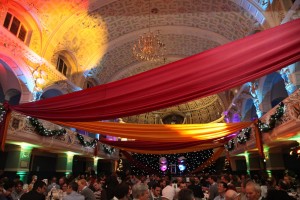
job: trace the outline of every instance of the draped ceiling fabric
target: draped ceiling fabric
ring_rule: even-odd
[[[67,122],[82,122],[102,120],[134,115],[172,106],[199,98],[218,93],[258,78],[287,66],[300,60],[300,18],[291,22],[261,32],[198,54],[122,80],[106,84],[80,91],[60,96],[29,103],[13,106],[9,106],[8,109],[22,113],[29,116],[52,121],[60,121],[59,124],[63,124]],[[193,131],[187,134],[182,134],[182,132],[167,125],[163,131],[167,130],[176,134],[171,137],[160,132],[152,131],[148,128],[144,127],[145,133],[141,134],[132,129],[131,136],[127,130],[123,135],[120,129],[113,129],[109,130],[103,129],[90,132],[98,132],[119,137],[125,137],[147,141],[154,141],[149,138],[153,136],[157,137],[155,141],[179,141],[190,141],[211,139],[211,137],[222,137],[231,133],[227,130],[216,130],[212,132],[207,132],[197,135]],[[70,127],[86,130],[83,126],[90,126],[93,122],[90,125],[81,123],[70,123]],[[5,136],[2,135],[2,147]],[[0,133],[6,135],[6,131]],[[126,126],[131,127],[127,123]]]
[[[298,19],[287,23],[261,32],[244,38],[195,55],[125,79],[76,92],[60,96],[15,106],[10,106],[11,109],[29,116],[47,120],[66,121],[80,122],[78,121],[94,121],[134,115],[172,106],[199,98],[218,93],[258,78],[287,66],[300,60],[300,19]]]
[[[166,154],[183,153],[199,151],[209,149],[213,149],[219,147],[223,147],[224,145],[224,140],[219,142],[220,141],[216,141],[194,142],[173,142],[169,143],[142,141],[113,141],[101,140],[100,142],[117,148],[126,151],[145,154]]]
[[[134,124],[124,123],[102,122],[60,122],[52,121],[58,124],[83,130],[93,133],[99,133],[104,135],[108,135],[117,137],[133,139],[145,141],[162,142],[180,142],[205,141],[225,137],[246,127],[250,126],[251,122],[229,123],[219,123],[197,124],[186,124],[182,125],[176,124],[172,125],[154,124]]]

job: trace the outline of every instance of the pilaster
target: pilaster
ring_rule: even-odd
[[[12,172],[16,172],[16,174],[20,176],[20,177],[23,182],[27,182],[28,177],[28,173],[30,170],[30,163],[31,155],[33,147],[29,144],[24,143],[20,145],[8,145],[6,149],[8,153],[4,171]]]
[[[62,172],[66,174],[64,175],[67,175],[71,173],[72,171],[73,164],[73,160],[74,154],[72,153],[66,152],[68,153],[60,153],[57,155],[56,172]]]

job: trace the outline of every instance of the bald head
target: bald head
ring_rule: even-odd
[[[228,200],[239,200],[240,198],[239,197],[240,195],[235,191],[231,189],[230,189],[226,191],[225,195],[225,199]]]
[[[248,200],[259,200],[259,199],[261,195],[261,189],[260,185],[257,184],[253,182],[248,182],[246,185],[246,193]]]

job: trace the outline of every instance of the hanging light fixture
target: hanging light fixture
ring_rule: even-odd
[[[166,50],[165,45],[160,39],[160,33],[158,30],[154,32],[151,32],[150,28],[151,24],[151,18],[150,0],[149,1],[149,13],[148,22],[149,28],[148,32],[147,32],[142,35],[140,35],[138,41],[137,40],[133,46],[133,47],[132,51],[134,56],[137,60],[146,61],[151,61],[160,62],[160,61],[164,62],[165,60],[165,52]]]

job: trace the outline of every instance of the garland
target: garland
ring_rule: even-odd
[[[98,140],[96,139],[94,139],[90,141],[85,141],[84,137],[80,134],[78,132],[76,135],[79,141],[82,146],[87,147],[95,148],[98,142]]]
[[[30,123],[34,128],[34,129],[39,135],[48,137],[57,136],[61,136],[65,134],[66,134],[66,130],[65,129],[61,129],[51,130],[45,128],[41,122],[40,122],[35,118],[29,117],[29,121]]]
[[[0,124],[2,122],[4,117],[6,113],[6,112],[5,108],[3,104],[1,104],[0,107]]]
[[[280,102],[274,114],[270,116],[269,123],[264,123],[259,120],[258,119],[257,126],[261,134],[262,133],[269,132],[275,128],[277,122],[280,121],[281,118],[284,114],[284,103],[282,102]],[[237,142],[240,144],[245,144],[250,138],[251,133],[251,129],[249,126],[248,128],[242,129],[239,133],[237,137]],[[227,144],[224,145],[227,151],[232,151],[234,148],[234,143],[235,145],[234,139],[230,139]]]
[[[234,145],[235,143],[234,139],[230,139],[232,140],[229,140],[227,144],[224,145],[225,149],[228,151],[232,151],[234,149]]]
[[[105,144],[103,144],[103,147],[104,153],[111,155],[112,154],[116,151],[115,148]]]
[[[280,102],[279,105],[276,110],[275,114],[274,114],[270,116],[269,123],[264,123],[259,120],[258,121],[257,125],[260,132],[261,133],[265,133],[270,131],[274,129],[277,122],[280,121],[280,120],[284,113],[284,103],[282,102]]]
[[[246,128],[241,130],[238,135],[237,138],[237,142],[240,144],[244,144],[250,139],[251,129],[252,128],[248,127]]]
[[[61,136],[65,134],[66,134],[66,129],[50,130],[46,129],[41,122],[40,122],[35,118],[30,117],[29,120],[30,124],[34,127],[34,129],[39,135],[48,137],[57,136]],[[98,140],[94,139],[93,141],[89,142],[84,140],[84,138],[81,134],[77,133],[77,135],[76,135],[81,145],[85,147],[90,147],[94,148],[96,145]]]

